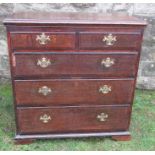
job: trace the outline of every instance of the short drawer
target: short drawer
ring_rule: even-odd
[[[62,50],[67,49],[74,49],[75,47],[75,33],[73,32],[52,32],[48,33],[12,33],[11,36],[11,44],[13,49],[33,49],[39,49],[37,50],[46,49],[58,49]]]
[[[116,50],[139,50],[141,43],[141,33],[139,32],[82,32],[80,33],[79,34],[79,48],[85,50],[83,49],[91,50],[89,49],[96,50]]]
[[[16,80],[15,83],[16,105],[37,106],[58,105],[90,105],[90,104],[94,105],[101,104],[105,105],[112,104],[130,104],[132,100],[132,96],[134,87],[134,80],[124,79],[113,80],[103,79],[55,79],[51,80]]]
[[[106,131],[110,132],[111,131],[123,131],[128,130],[130,111],[129,107],[122,107],[110,106],[103,107],[105,106],[101,106],[97,107],[50,107],[44,108],[40,107],[28,108],[18,108],[17,111],[17,120],[19,125],[18,130],[19,134],[48,133],[55,133],[80,132],[85,132],[102,131],[102,132]]]
[[[137,54],[105,54],[71,54],[67,53],[63,54],[57,53],[42,54],[44,53],[38,54],[21,54],[16,53],[13,57],[14,66],[13,71],[14,69],[14,76],[19,77],[47,77],[70,77],[68,76],[77,77],[96,77],[100,78],[109,77],[134,77],[136,73],[137,58],[138,58]]]

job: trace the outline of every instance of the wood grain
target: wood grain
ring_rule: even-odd
[[[60,49],[58,50],[67,49],[74,49],[75,47],[75,33],[73,32],[67,32],[69,33],[61,32],[49,32],[44,34],[47,36],[49,36],[50,40],[51,41],[47,41],[47,43],[43,45],[39,43],[40,42],[36,40],[38,34],[40,37],[40,35],[45,32],[43,31],[39,33],[15,33],[11,34],[12,48],[15,49],[41,49],[45,50],[50,49]]]
[[[133,54],[116,53],[111,53],[111,54],[103,52],[101,53],[92,53],[94,54],[87,53],[83,54],[77,53],[47,53],[43,54],[43,53],[44,52],[36,54],[32,53],[31,54],[25,53],[27,54],[16,53],[14,56],[15,63],[14,70],[14,76],[17,77],[25,77],[23,78],[30,77],[50,77],[48,78],[57,77],[83,77],[87,78],[96,77],[100,78],[111,77],[134,77],[136,73],[136,71],[137,53]],[[45,68],[41,68],[41,67],[37,65],[38,60],[40,60],[45,57],[48,60],[50,60],[52,64]],[[107,58],[114,59],[114,65],[108,68],[101,64],[102,60],[106,60]]]
[[[81,49],[98,50],[104,49],[109,50],[107,49],[112,50],[116,49],[119,50],[127,50],[125,49],[132,50],[138,50],[139,47],[141,43],[141,33],[139,32],[118,32],[114,30],[111,31],[107,30],[108,31],[96,32],[81,32],[79,35],[79,48]],[[106,45],[106,42],[104,41],[103,40],[104,37],[110,35],[108,34],[112,34],[113,38],[114,36],[116,37],[116,41],[112,44],[114,45]]]
[[[19,13],[15,13],[10,17],[6,18],[3,22],[4,24],[8,24],[12,25],[13,24],[20,25],[25,24],[23,25],[32,24],[30,25],[35,24],[62,24],[60,25],[67,24],[101,24],[108,25],[106,24],[118,25],[122,24],[123,25],[141,25],[143,26],[147,24],[146,21],[141,20],[135,17],[124,15],[118,13],[112,14],[94,13],[87,13],[81,12],[83,13],[78,12],[74,13],[75,12],[70,13],[72,12],[67,13],[65,12],[58,13],[60,12],[47,13],[49,12],[36,12],[38,13],[32,12],[17,12]]]
[[[17,115],[18,113],[19,129],[19,133],[21,134],[46,133],[62,133],[75,132],[79,132],[106,131],[120,131],[127,130],[128,128],[128,124],[129,108],[127,107],[111,107],[106,106],[106,107],[102,106],[98,107],[65,107],[61,106],[62,107],[53,107],[41,108],[43,107],[37,108],[18,108]],[[103,112],[109,115],[106,121],[102,122],[101,122],[96,118],[96,116]],[[46,114],[52,118],[50,119],[48,123],[44,123],[40,120],[40,116],[44,116],[42,115]]]
[[[131,104],[132,97],[132,93],[134,89],[133,85],[134,81],[133,79],[129,80],[123,79],[119,80],[97,79],[80,79],[82,80],[76,79],[55,79],[53,80],[42,80],[36,81],[38,80],[15,81],[15,83],[16,101],[17,105],[36,106],[58,105],[73,105],[71,106],[80,105],[96,105],[101,104],[99,105],[118,104]],[[51,93],[50,93],[46,96],[45,97],[42,93],[38,93],[38,91],[42,86],[46,86],[51,89]],[[111,87],[111,91],[109,93],[105,94],[101,92],[99,92],[99,89],[105,85],[108,85],[108,87]]]

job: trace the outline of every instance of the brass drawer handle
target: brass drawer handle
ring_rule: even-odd
[[[47,68],[50,64],[51,66],[51,62],[50,59],[48,59],[44,57],[40,59],[38,59],[37,64],[39,66],[43,68]]]
[[[101,40],[106,43],[106,45],[110,46],[115,45],[113,44],[117,41],[116,36],[111,35],[113,34],[107,34],[109,35],[105,35],[103,39]]]
[[[44,123],[48,123],[49,121],[50,119],[51,121],[51,116],[50,116],[46,114],[45,114],[41,116],[40,117],[40,121],[42,121]]]
[[[50,42],[50,37],[46,35],[44,34],[46,33],[41,33],[41,35],[37,35],[36,37],[36,41],[40,42],[39,43],[39,44],[44,45],[48,43],[49,40]]]
[[[100,121],[103,122],[107,120],[108,116],[108,114],[102,112],[101,114],[100,112],[99,116],[98,114],[96,118]]]
[[[103,65],[107,68],[108,68],[115,64],[115,59],[112,59],[108,57],[107,58],[102,60],[101,63],[101,65]]]
[[[52,92],[52,90],[46,86],[41,86],[43,87],[39,88],[38,93],[40,93],[45,96],[46,96]]]
[[[103,94],[108,94],[111,90],[112,92],[112,90],[111,86],[105,85],[99,88],[99,92]]]

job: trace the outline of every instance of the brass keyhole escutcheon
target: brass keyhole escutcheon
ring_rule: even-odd
[[[51,66],[51,62],[50,59],[48,59],[44,57],[40,58],[42,59],[38,59],[37,64],[39,66],[42,68],[47,68],[50,64]]]
[[[108,116],[108,114],[102,112],[101,114],[100,112],[99,116],[98,114],[96,118],[100,121],[103,122],[107,120]]]
[[[46,86],[41,86],[43,87],[39,88],[38,93],[40,93],[45,96],[46,96],[52,92],[51,88],[50,88]]]
[[[102,86],[99,88],[99,92],[103,94],[107,94],[112,91],[112,90],[111,86],[105,85],[103,86]]]
[[[40,121],[44,122],[42,123],[47,123],[51,120],[51,116],[50,116],[46,114],[45,114],[41,116],[40,117]]]
[[[107,59],[102,59],[101,64],[102,65],[104,65],[104,67],[108,68],[115,64],[115,59],[113,59],[109,57],[105,58]]]
[[[36,41],[40,42],[39,43],[39,44],[44,45],[48,43],[51,39],[50,40],[50,36],[45,35],[45,33],[41,33],[41,35],[37,35],[36,37]]]
[[[109,34],[104,36],[102,40],[102,41],[106,43],[107,46],[111,46],[114,45],[114,44],[117,40],[115,35],[114,37],[111,33]]]

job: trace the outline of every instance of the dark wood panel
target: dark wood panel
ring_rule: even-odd
[[[60,49],[58,50],[67,49],[74,49],[75,47],[75,33],[73,32],[49,32],[45,33],[43,31],[39,33],[30,33],[32,32],[26,33],[12,33],[11,36],[12,48],[15,49]],[[38,35],[40,38],[41,36],[42,35],[43,41],[44,44],[40,44],[39,40],[36,40]],[[45,39],[47,39],[47,41],[44,42],[44,37]],[[45,34],[45,36],[43,35],[41,34],[43,33]],[[51,31],[51,29],[48,30]],[[48,39],[47,36],[49,36]]]
[[[45,108],[21,108],[23,109],[18,108],[17,113],[18,114],[19,130],[18,132],[21,134],[28,133],[50,133],[54,132],[59,133],[59,132],[63,133],[68,132],[79,132],[106,131],[123,131],[128,130],[128,123],[129,111],[130,111],[128,107],[111,107],[113,106],[107,107],[101,106],[99,107],[67,107],[53,108],[49,107]],[[101,121],[98,119],[101,115],[102,112],[103,117],[105,114],[105,121]]]
[[[127,31],[125,32],[120,32],[114,29],[110,31],[109,30],[100,32],[81,32],[79,36],[79,48],[82,49],[91,49],[95,50],[100,49],[98,50],[104,49],[108,49],[113,50],[115,49],[120,50],[124,49],[123,50],[127,49],[134,50],[138,50],[141,44],[141,33],[139,32],[131,32],[127,33]],[[105,37],[110,39],[114,39],[115,37],[115,40],[110,42],[111,44],[112,45],[108,45],[106,40],[104,40]]]
[[[126,15],[123,15],[118,13],[112,14],[94,13],[87,13],[81,12],[83,13],[78,12],[74,13],[74,12],[65,13],[55,12],[50,13],[46,12],[19,12],[12,15],[11,18],[7,18],[2,22],[5,24],[14,24],[18,25],[25,24],[23,25],[44,24],[63,24],[87,24],[106,24],[104,25],[110,24],[115,25],[145,25],[147,24],[146,21],[138,19],[138,18]]]
[[[78,38],[79,34],[80,33],[88,33],[90,34],[95,32],[98,33],[104,33],[111,32],[123,34],[141,34],[141,38],[144,30],[144,26],[128,25],[129,26],[121,25],[89,25],[91,24],[83,25],[75,25],[77,24],[71,25],[52,25],[48,24],[43,26],[42,25],[32,26],[25,25],[19,26],[15,25],[7,26],[7,30],[13,35],[14,34],[36,34],[44,32],[46,34],[50,33],[48,32],[57,33],[62,33],[68,34],[66,33],[76,32],[76,35]]]
[[[134,80],[127,80],[123,79],[119,80],[120,79],[112,80],[100,79],[102,80],[96,79],[76,79],[72,80],[66,79],[55,79],[51,80],[38,80],[40,81],[35,80],[15,81],[15,85],[16,99],[17,105],[31,105],[36,106],[40,105],[44,106],[51,105],[85,105],[106,104],[123,104],[125,103],[130,104],[132,97]],[[45,89],[50,92],[44,95],[40,90]],[[103,93],[102,90],[106,89],[106,88],[110,89],[106,92],[108,93]],[[45,87],[45,86],[49,88],[45,88]]]
[[[95,76],[104,78],[105,77],[134,77],[136,73],[137,54],[108,54],[104,53],[98,54],[71,54],[67,53],[63,54],[58,53],[52,54],[54,53],[44,54],[30,54],[26,53],[28,54],[15,54],[15,56],[13,56],[14,62],[14,76],[19,77],[37,77],[37,76],[49,78],[56,76],[57,77],[69,76],[76,77],[95,77]],[[46,59],[46,61],[50,61],[52,63],[47,66],[48,67],[42,68],[39,64],[38,66],[38,61],[44,60],[42,59]],[[103,63],[109,60],[114,62],[113,63],[110,67],[106,67],[106,65],[107,64]]]

